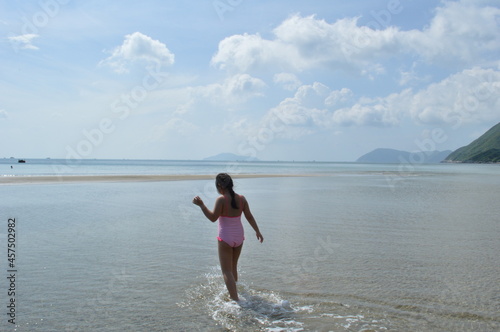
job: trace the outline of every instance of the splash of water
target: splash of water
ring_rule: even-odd
[[[241,281],[237,285],[240,301],[236,302],[230,300],[227,290],[218,268],[213,268],[211,272],[204,274],[204,281],[200,284],[187,291],[187,298],[185,302],[178,304],[182,307],[188,307],[193,310],[201,310],[211,317],[216,324],[226,329],[233,331],[243,331],[247,330],[258,331],[299,331],[303,330],[303,324],[297,320],[297,313],[303,309],[299,308],[294,308],[293,304],[283,298],[278,294],[272,291],[255,288]]]

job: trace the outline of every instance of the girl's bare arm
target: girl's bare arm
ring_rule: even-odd
[[[257,239],[262,243],[264,239],[260,231],[256,221],[252,214],[250,210],[249,205],[244,196],[242,196],[244,205],[243,212],[247,220],[256,233]]]
[[[218,219],[222,212],[223,197],[221,197],[217,198],[213,211],[211,211],[207,208],[202,200],[199,196],[196,196],[193,200],[193,204],[197,205],[199,206],[206,217],[208,219],[213,222],[214,222]]]

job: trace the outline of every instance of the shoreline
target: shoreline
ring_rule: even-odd
[[[72,183],[99,182],[152,182],[175,181],[209,180],[215,180],[215,175],[211,174],[191,175],[183,175],[180,174],[176,175],[71,175],[25,176],[8,176],[0,177],[0,185],[31,184],[49,184]],[[309,176],[306,174],[301,175],[295,174],[288,175],[284,174],[239,174],[237,175],[231,175],[233,179],[256,178],[281,177],[296,177]]]

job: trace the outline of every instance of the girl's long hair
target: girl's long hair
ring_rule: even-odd
[[[233,209],[238,209],[238,205],[235,198],[235,193],[233,189],[233,182],[231,176],[226,173],[219,173],[216,178],[216,186],[218,186],[222,188],[223,189],[228,190],[231,196],[231,205]]]

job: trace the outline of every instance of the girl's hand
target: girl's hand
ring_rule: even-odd
[[[259,232],[261,231],[257,231],[256,234],[257,238],[260,242],[261,243],[262,243],[264,239],[261,233]]]
[[[195,196],[197,197],[193,198],[193,202],[192,200],[193,204],[194,204],[198,206],[200,206],[204,205],[203,201],[202,200],[199,196]]]

